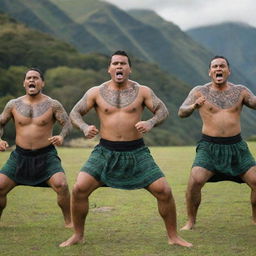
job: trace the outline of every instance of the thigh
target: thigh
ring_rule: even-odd
[[[189,183],[200,184],[205,184],[214,174],[213,172],[208,170],[205,168],[198,166],[194,166],[191,170],[189,181]]]
[[[103,183],[97,180],[91,175],[85,172],[81,171],[80,171],[77,177],[77,178],[76,182],[74,186],[74,192],[79,192],[89,194],[93,192],[96,189],[102,186],[103,184]]]

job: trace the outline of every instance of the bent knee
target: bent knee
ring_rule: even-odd
[[[190,178],[189,180],[189,184],[193,186],[200,187],[201,187],[206,183],[209,178],[213,176],[213,173],[209,171],[204,168],[200,167],[194,167],[191,172]]]
[[[151,187],[149,190],[157,199],[164,200],[170,200],[168,199],[172,198],[172,192],[170,187],[167,182],[165,182],[160,184],[159,184],[156,186]]]
[[[75,183],[75,184],[72,190],[72,194],[73,196],[84,195],[88,195],[92,192],[91,191],[88,187],[83,185],[80,183]]]
[[[57,181],[51,184],[51,185],[56,192],[65,192],[69,190],[67,182],[63,180],[59,181]]]

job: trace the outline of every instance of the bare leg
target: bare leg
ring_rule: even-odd
[[[163,219],[167,231],[168,239],[168,243],[170,244],[174,244],[186,247],[192,247],[192,244],[184,240],[180,237],[177,234],[177,233],[176,210],[174,198],[173,198],[171,190],[168,184],[165,179],[166,178],[161,178],[151,184],[147,189],[156,197],[158,205],[158,209],[160,214]]]
[[[69,228],[73,227],[71,220],[70,205],[70,195],[68,185],[66,179],[65,174],[61,172],[59,172],[55,174],[49,179],[48,183],[53,189],[57,194],[57,202],[59,206],[60,207],[64,218],[65,226],[65,227]]]
[[[197,212],[201,202],[201,190],[206,181],[213,175],[213,173],[204,169],[200,167],[194,167],[191,172],[190,176],[186,193],[186,198],[187,210],[188,220],[186,224],[180,229],[183,230],[191,230],[194,226],[196,222],[196,220]]]
[[[256,224],[256,167],[252,167],[244,174],[241,177],[248,185],[251,189],[251,198],[252,216],[252,220],[253,224]]]
[[[74,233],[70,238],[59,245],[61,247],[71,246],[72,245],[83,242],[84,234],[84,230],[85,220],[89,210],[89,197],[92,192],[96,189],[102,185],[102,184],[97,181],[91,176],[88,174],[84,172],[80,172],[78,176],[76,184],[74,186],[72,194],[72,202],[71,206],[72,210],[72,217],[74,229]]]
[[[0,174],[0,219],[3,211],[6,206],[7,202],[7,195],[16,185],[17,184],[5,175],[4,174]]]

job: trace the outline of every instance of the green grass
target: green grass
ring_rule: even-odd
[[[219,256],[240,255],[249,256],[255,255],[256,226],[251,224],[250,190],[245,184],[241,185],[229,182],[223,182],[212,184],[207,184],[203,190],[203,200],[198,215],[198,222],[195,230],[178,232],[183,238],[193,243],[194,247],[190,249],[168,245],[163,223],[158,214],[155,199],[145,190],[126,191],[108,188],[100,188],[92,194],[90,201],[91,208],[85,225],[86,243],[68,248],[59,248],[58,244],[70,237],[73,231],[64,228],[62,216],[60,210],[56,204],[56,195],[51,189],[20,186],[13,189],[8,196],[8,204],[3,214],[0,225],[0,256],[28,256],[32,255],[53,256],[63,255],[72,256],[163,256],[171,255],[194,256]],[[191,164],[194,157],[194,147],[153,147],[151,151],[156,161],[165,173],[166,177],[172,188],[176,203],[179,229],[186,221],[185,200],[184,196]],[[59,148],[58,150],[71,188],[75,181],[79,169],[90,153],[91,149],[81,149]],[[0,153],[0,161],[1,165],[8,157],[10,152]],[[111,211],[96,211],[102,207],[111,207]],[[255,154],[253,144],[249,144]]]

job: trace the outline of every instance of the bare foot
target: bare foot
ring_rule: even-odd
[[[193,229],[195,224],[191,222],[187,222],[185,226],[184,226],[179,230],[192,230]]]
[[[81,237],[77,235],[74,234],[74,235],[70,237],[70,238],[59,245],[59,247],[65,247],[80,243],[84,242],[83,241],[83,237]]]
[[[170,239],[169,237],[168,242],[168,244],[173,245],[177,245],[190,248],[191,247],[193,246],[192,243],[190,243],[181,238],[182,237],[177,236],[176,238]]]

